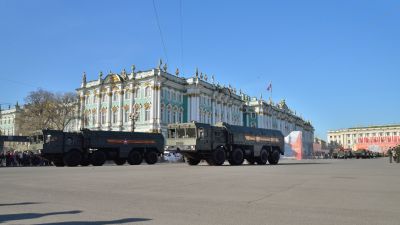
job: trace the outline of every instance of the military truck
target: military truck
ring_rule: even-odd
[[[141,164],[143,159],[149,164],[153,164],[157,162],[164,149],[164,139],[162,134],[154,133],[125,132],[107,131],[94,131],[85,129],[78,132],[66,132],[54,130],[43,130],[42,138],[43,140],[43,146],[40,154],[45,158],[53,162],[54,166],[79,166],[77,165],[87,166],[91,164],[94,166],[101,166],[108,160],[113,160],[118,165],[123,165],[126,161],[131,165],[136,165]],[[33,140],[39,140],[41,139],[32,137]]]
[[[189,165],[197,165],[202,160],[206,160],[209,165],[223,165],[226,159],[232,165],[241,165],[245,158],[250,165],[256,163],[264,166],[268,162],[271,164],[278,164],[280,156],[284,154],[284,137],[281,132],[277,130],[254,128],[240,126],[230,125],[226,123],[218,123],[214,126],[207,124],[195,122],[190,123],[186,123],[172,124],[168,125],[168,134],[166,148],[168,150],[176,150],[180,152],[185,156],[186,160]]]

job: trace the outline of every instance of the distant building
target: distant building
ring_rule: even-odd
[[[281,130],[285,136],[292,131],[302,131],[304,148],[308,155],[312,153],[313,134],[314,129],[310,123],[295,115],[287,106],[284,100],[277,105],[260,99],[250,97],[230,86],[222,86],[215,81],[214,76],[210,77],[197,71],[192,77],[187,78],[179,76],[179,70],[173,75],[167,72],[167,68],[160,63],[158,67],[150,70],[136,72],[134,65],[130,73],[123,71],[119,74],[110,72],[105,77],[100,73],[98,79],[86,82],[86,74],[84,74],[81,85],[77,90],[79,97],[79,120],[76,124],[76,129],[85,128],[97,130],[131,131],[135,117],[135,131],[148,132],[160,132],[167,136],[167,124],[194,121],[211,124],[219,122],[225,122],[236,125],[275,129]]]
[[[14,108],[4,109],[0,109],[0,134],[3,135],[20,135],[20,128],[19,119],[21,115],[22,110],[24,110],[19,106],[18,102]]]
[[[384,152],[388,149],[392,147],[396,146],[400,144],[400,124],[395,124],[393,125],[370,126],[362,127],[356,127],[345,129],[330,131],[328,131],[327,137],[328,143],[332,145],[337,145],[346,148],[354,150],[361,149],[367,149],[373,151],[377,151]]]

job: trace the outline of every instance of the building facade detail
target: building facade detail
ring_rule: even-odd
[[[103,78],[101,72],[97,80],[87,81],[85,73],[80,86],[77,90],[79,97],[79,114],[81,118],[76,127],[98,130],[131,131],[133,122],[130,116],[134,111],[138,113],[138,118],[135,122],[135,131],[148,132],[162,132],[165,136],[168,123],[177,123],[194,121],[211,124],[219,122],[225,122],[229,124],[281,130],[286,137],[291,131],[303,131],[303,142],[309,142],[312,148],[314,127],[310,123],[297,116],[289,109],[284,100],[276,104],[259,99],[250,97],[230,86],[226,87],[215,83],[213,74],[209,80],[207,75],[196,71],[192,77],[186,78],[179,76],[179,70],[173,75],[167,72],[167,67],[160,62],[159,67],[146,71],[135,71],[135,66],[129,74],[124,71],[118,74],[110,72]]]

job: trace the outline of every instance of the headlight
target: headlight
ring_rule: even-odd
[[[170,147],[166,145],[164,148],[164,150],[166,150]]]
[[[191,146],[190,147],[191,150],[195,150],[195,146],[193,145]]]

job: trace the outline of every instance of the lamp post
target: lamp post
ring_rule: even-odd
[[[132,113],[129,116],[129,117],[131,120],[131,131],[134,132],[135,128],[136,121],[137,121],[139,117],[139,112],[135,109],[137,108],[134,108]]]

